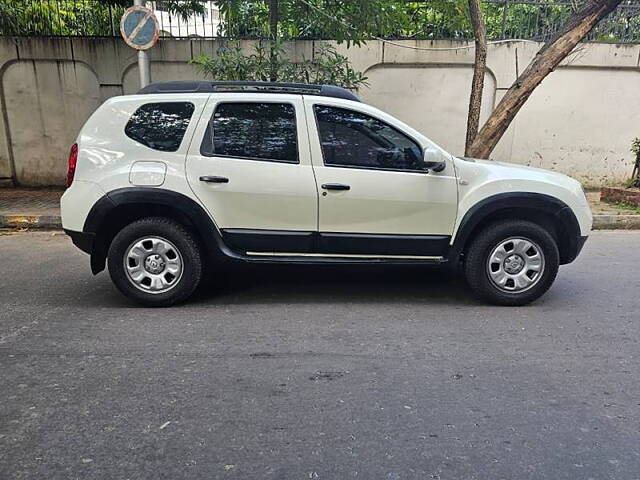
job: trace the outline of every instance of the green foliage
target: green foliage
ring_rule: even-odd
[[[119,23],[124,10],[133,4],[132,0],[0,0],[0,35],[75,35],[98,36],[110,35],[119,33]],[[185,20],[194,15],[200,15],[204,13],[205,0],[164,0],[164,7],[173,15],[179,16]]]
[[[279,35],[284,38],[330,38],[338,41],[358,44],[370,36],[373,30],[386,29],[393,20],[393,12],[386,8],[381,0],[312,0],[313,4],[331,16],[328,17],[298,0],[279,0]],[[248,0],[240,2],[233,0],[217,0],[223,21],[222,29],[227,36],[237,38],[265,38],[269,36],[269,0]],[[329,17],[337,17],[340,21],[336,21]],[[342,21],[353,27],[345,26]]]
[[[269,81],[273,66],[278,81],[325,84],[337,85],[354,90],[367,85],[365,76],[353,68],[346,57],[339,54],[332,46],[324,45],[317,49],[312,59],[303,58],[301,62],[294,62],[289,59],[281,44],[277,41],[272,50],[261,43],[257,44],[251,53],[244,53],[238,44],[220,50],[216,56],[212,57],[203,54],[194,58],[191,63],[195,65],[206,77],[216,80],[237,81]]]
[[[473,39],[473,34],[469,18],[467,0],[432,0],[424,1],[386,0],[279,0],[279,33],[282,38],[308,38],[331,39],[343,42],[358,44],[373,37],[431,39]],[[485,2],[481,4],[487,27],[487,34],[489,39],[543,37],[555,31],[573,10],[566,2],[559,6],[555,0],[540,0],[538,4]],[[268,0],[218,0],[223,20],[222,30],[228,36],[236,38],[266,38],[269,34]]]
[[[330,39],[358,45],[373,37],[429,39],[472,39],[473,35],[469,20],[467,0],[279,0],[279,36],[284,39],[303,38]],[[118,23],[123,10],[132,5],[133,0],[0,0],[0,35],[109,35],[118,33]],[[483,0],[481,5],[487,27],[488,39],[515,38],[543,40],[556,31],[573,10],[572,2],[553,0],[540,0],[532,2],[526,0],[494,1]],[[269,38],[269,0],[216,0],[221,12],[222,22],[219,34],[233,38]],[[589,39],[601,42],[640,41],[640,11],[632,2],[623,4],[596,27]],[[204,13],[208,0],[163,0],[163,9],[183,19]],[[113,11],[114,29],[109,18],[109,6]]]
[[[87,2],[82,0],[70,0],[63,2],[50,1],[0,0],[0,34],[9,35],[15,34],[24,35],[108,35],[119,30],[119,19],[124,9],[116,7],[110,12],[108,5],[104,4]]]
[[[636,188],[640,188],[640,138],[636,137],[633,141],[631,145],[631,152],[635,154],[636,158],[631,178],[626,181],[625,186],[629,188],[633,187]]]
[[[180,17],[185,20],[186,20],[193,15],[200,15],[204,14],[206,0],[162,0],[163,8],[170,13]],[[127,8],[133,4],[133,0],[96,0],[100,3],[108,5],[114,5]]]

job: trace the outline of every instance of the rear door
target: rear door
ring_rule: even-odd
[[[330,100],[308,96],[305,100],[313,159],[319,196],[319,251],[331,254],[401,255],[433,257],[444,256],[448,248],[457,212],[457,182],[451,156],[442,150],[442,156],[447,165],[442,172],[429,172],[423,164],[423,148],[438,148],[416,132],[395,119],[369,106],[335,99]]]
[[[302,97],[298,95],[273,95],[245,93],[212,95],[204,111],[189,150],[186,168],[189,185],[213,217],[228,246],[246,252],[312,252],[317,225],[317,192],[310,157]]]

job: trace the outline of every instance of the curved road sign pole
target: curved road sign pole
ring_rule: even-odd
[[[151,81],[150,67],[150,63],[148,53],[144,50],[138,50],[138,64],[139,74],[140,88],[143,88],[148,85]],[[144,6],[144,0],[134,0],[134,5],[140,6]]]

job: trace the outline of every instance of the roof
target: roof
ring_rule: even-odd
[[[297,83],[269,82],[223,81],[171,81],[165,82],[153,83],[141,89],[138,94],[196,93],[207,93],[234,92],[295,94],[314,95],[338,98],[361,102],[356,95],[347,89],[335,86]]]

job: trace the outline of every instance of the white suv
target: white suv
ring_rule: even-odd
[[[166,306],[187,299],[199,284],[205,262],[227,259],[250,262],[381,264],[394,263],[461,266],[472,290],[492,304],[523,305],[541,296],[555,280],[559,265],[575,260],[591,228],[592,216],[580,183],[559,173],[500,163],[453,157],[419,132],[371,106],[363,104],[354,94],[338,87],[296,84],[231,82],[170,82],[150,85],[136,94],[108,99],[84,125],[69,157],[68,188],[61,200],[63,227],[76,245],[90,255],[94,275],[108,266],[113,282],[127,296],[145,305]]]

